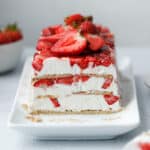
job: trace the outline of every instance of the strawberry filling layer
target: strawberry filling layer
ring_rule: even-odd
[[[79,82],[79,81],[86,82],[90,77],[87,75],[76,75],[74,76],[64,77],[49,79],[41,79],[35,82],[33,85],[34,87],[49,86],[47,87],[52,86],[55,84],[62,84],[71,85],[72,83]]]

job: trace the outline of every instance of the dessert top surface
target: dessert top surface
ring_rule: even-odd
[[[113,57],[114,41],[114,37],[113,35],[107,27],[103,27],[102,25],[98,25],[93,23],[93,17],[91,16],[84,16],[80,14],[74,14],[69,16],[64,19],[65,24],[63,25],[58,25],[50,26],[46,28],[43,29],[37,43],[36,48],[36,53],[35,53],[32,65],[35,70],[40,71],[42,67],[43,60],[44,60],[51,57],[57,57],[59,58],[66,57],[70,59],[75,62],[81,62],[86,59],[86,61],[92,62],[96,62],[100,64],[104,61],[104,65],[108,66],[108,62],[111,63],[114,61]],[[103,60],[105,60],[106,58],[107,62]],[[91,58],[95,58],[95,60],[93,59]]]

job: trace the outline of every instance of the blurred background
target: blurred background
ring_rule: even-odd
[[[110,27],[113,32],[115,33],[117,45],[119,47],[150,47],[150,10],[149,8],[150,4],[150,0],[90,0],[33,0],[0,0],[0,24],[5,24],[10,23],[15,21],[19,23],[19,25],[22,29],[24,34],[24,45],[31,46],[35,46],[38,36],[42,28],[50,24],[57,24],[63,22],[63,18],[69,14],[76,13],[82,13],[86,15],[93,15],[95,22],[103,24]]]

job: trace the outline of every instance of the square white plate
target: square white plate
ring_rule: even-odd
[[[47,139],[109,139],[128,132],[132,130],[138,126],[140,122],[137,102],[136,91],[135,83],[130,60],[128,57],[118,59],[121,61],[118,64],[122,97],[121,102],[124,108],[121,112],[110,114],[83,115],[58,115],[40,116],[44,120],[41,122],[32,122],[26,119],[26,113],[21,106],[21,105],[30,95],[29,87],[31,78],[31,59],[28,59],[25,64],[25,65],[19,85],[15,99],[8,121],[8,127],[15,130],[23,133],[24,134],[38,138]]]

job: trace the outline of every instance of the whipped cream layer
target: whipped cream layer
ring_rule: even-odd
[[[58,84],[54,84],[53,86],[47,87],[32,87],[33,93],[33,98],[35,98],[39,96],[50,95],[54,95],[58,96],[57,95],[61,96],[71,94],[74,92],[85,91],[93,90],[106,91],[113,92],[113,94],[118,96],[119,95],[118,90],[119,92],[117,83],[113,80],[110,86],[106,89],[102,88],[103,83],[104,85],[105,79],[103,78],[90,77],[87,81],[83,82],[80,81],[80,82],[73,83],[72,85]]]
[[[41,71],[39,72],[35,71],[35,77],[45,76],[46,75],[59,74],[57,75],[62,74],[71,74],[73,75],[83,73],[92,74],[90,73],[95,74],[112,74],[115,79],[117,76],[115,65],[111,64],[111,65],[107,67],[100,65],[101,66],[92,67],[92,63],[90,64],[89,62],[89,66],[85,69],[81,69],[77,64],[75,64],[72,66],[71,67],[69,58],[63,58],[51,57],[46,59],[45,59],[43,63],[43,67]]]
[[[72,95],[70,96],[63,96],[59,98],[58,97],[58,101],[60,105],[59,107],[55,107],[54,105],[49,98],[46,97],[41,99],[35,99],[29,103],[28,102],[29,107],[29,111],[32,112],[39,110],[48,111],[61,112],[65,112],[66,110],[76,112],[91,110],[96,111],[111,111],[109,112],[117,111],[121,109],[119,102],[119,101],[116,102],[112,105],[108,105],[103,96],[104,95]]]

